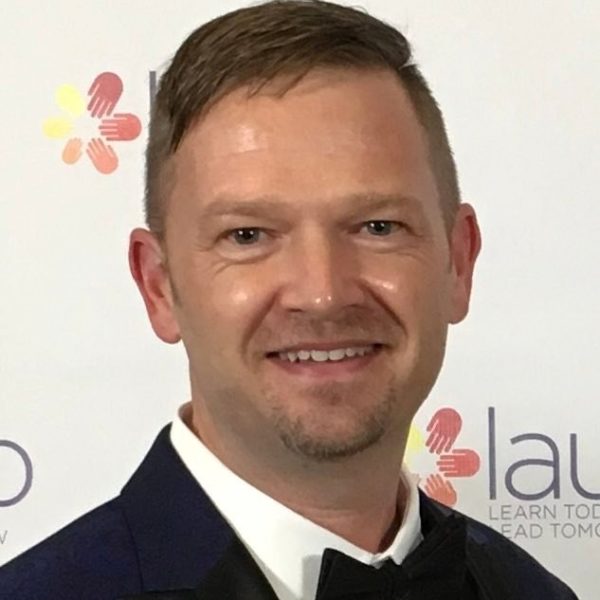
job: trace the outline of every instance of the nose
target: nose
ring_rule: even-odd
[[[360,264],[357,250],[343,240],[335,239],[325,233],[313,231],[304,235],[302,239],[290,245],[282,267],[282,282],[280,300],[282,308],[289,311],[300,311],[324,317],[334,315],[342,309],[354,305],[363,305],[365,301],[365,293],[360,284]]]

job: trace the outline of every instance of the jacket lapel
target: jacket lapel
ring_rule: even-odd
[[[196,590],[196,599],[201,600],[217,600],[242,598],[246,600],[277,600],[276,595],[261,571],[243,544],[236,538],[232,543],[217,565],[208,573]]]
[[[256,564],[234,532],[189,472],[175,451],[169,439],[170,426],[166,426],[159,434],[144,460],[123,489],[119,498],[136,549],[144,592],[155,592],[143,598],[162,600],[197,598],[208,599],[245,598],[252,600],[276,600],[274,593]],[[177,596],[173,590],[181,590]]]
[[[260,570],[240,541],[235,539],[220,560],[205,576],[199,586],[195,589],[176,590],[159,592],[148,592],[138,595],[124,597],[118,600],[224,600],[233,599],[256,600],[277,600],[275,594]]]

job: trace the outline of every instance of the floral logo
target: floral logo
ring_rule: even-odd
[[[109,142],[119,143],[136,139],[142,130],[139,118],[132,113],[120,112],[112,113],[121,97],[123,90],[123,82],[117,74],[110,72],[103,72],[96,76],[87,92],[87,102],[76,87],[67,83],[58,87],[55,94],[55,102],[63,114],[46,119],[43,124],[43,133],[51,139],[65,139],[61,158],[65,164],[72,165],[79,161],[84,152],[99,173],[110,174],[117,169],[119,162],[117,152]],[[81,136],[88,129],[89,135]]]
[[[480,455],[475,451],[468,448],[460,448],[455,446],[462,428],[462,419],[459,413],[452,408],[440,408],[430,420],[426,430],[428,434],[427,439],[415,424],[411,426],[405,457],[406,463],[410,466],[417,455],[421,454],[426,447],[429,451],[429,455],[436,455],[435,468],[429,469],[426,477],[419,477],[420,484],[428,495],[438,501],[450,507],[455,506],[458,500],[458,494],[453,481],[459,478],[473,477],[480,469]]]

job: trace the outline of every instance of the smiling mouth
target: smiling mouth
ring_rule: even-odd
[[[283,361],[307,363],[341,362],[364,356],[378,351],[383,344],[375,343],[367,345],[345,348],[341,348],[329,351],[319,350],[306,350],[292,351],[272,352],[266,354],[267,358],[277,358]]]
[[[313,378],[346,378],[355,376],[376,360],[383,350],[383,344],[374,344],[366,348],[363,353],[356,353],[352,356],[345,355],[341,358],[337,358],[340,354],[328,353],[316,353],[310,352],[310,356],[306,358],[306,353],[287,353],[271,352],[265,356],[277,367],[279,372],[290,375]],[[291,358],[288,354],[292,354]]]

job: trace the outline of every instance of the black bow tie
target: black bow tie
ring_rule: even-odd
[[[335,550],[327,549],[323,555],[316,600],[458,600],[461,596],[465,574],[466,522],[464,518],[452,515],[437,525],[418,547],[398,566],[390,559],[379,568],[366,565]]]

